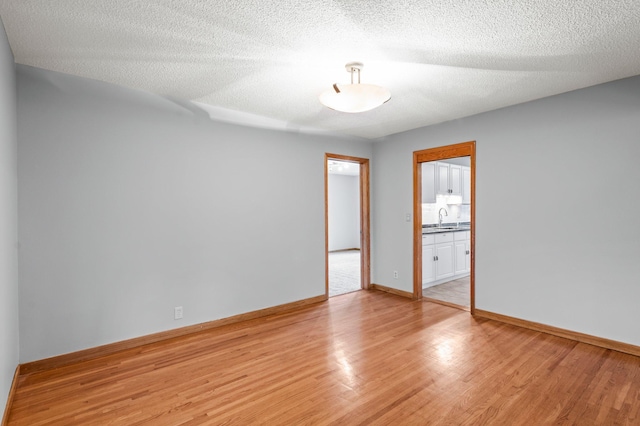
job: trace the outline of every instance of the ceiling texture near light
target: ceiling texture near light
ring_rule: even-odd
[[[177,0],[173,1],[1,0],[0,12],[16,62],[148,91],[174,99],[189,100],[207,110],[213,119],[300,132],[321,132],[372,139],[626,77],[640,74],[640,2],[636,0],[448,0],[347,1],[307,0],[243,0],[225,1]],[[389,89],[393,98],[375,110],[356,114],[342,113],[327,108],[318,101],[318,95],[336,83],[348,83],[350,76],[345,70],[345,62],[363,61],[362,80]]]

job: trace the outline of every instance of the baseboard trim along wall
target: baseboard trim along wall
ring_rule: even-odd
[[[603,338],[564,329],[530,321],[504,315],[478,309],[475,309],[475,316],[498,321],[509,324],[553,335],[584,343],[633,355],[640,356],[640,346],[625,343]]]
[[[20,374],[24,375],[36,372],[44,371],[112,354],[124,350],[130,349],[165,340],[249,320],[282,313],[298,309],[328,300],[326,294],[315,297],[237,315],[207,322],[165,331],[83,350],[26,363],[20,365]]]
[[[413,293],[411,292],[404,291],[389,287],[378,284],[376,284],[372,283],[371,285],[370,283],[370,289],[376,290],[389,293],[403,297],[407,297],[408,298],[413,299]]]
[[[8,419],[11,409],[13,401],[18,384],[19,377],[21,373],[21,367],[22,366],[18,365],[15,371],[12,383],[7,399],[3,416],[1,426],[8,426]]]

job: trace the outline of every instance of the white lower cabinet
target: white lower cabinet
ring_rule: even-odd
[[[470,247],[470,231],[460,232],[454,234],[455,267],[455,275],[464,275],[470,273],[470,260],[471,256]]]
[[[422,281],[423,285],[435,281],[436,272],[435,263],[435,245],[423,245],[422,250]]]
[[[471,244],[470,240],[467,240],[466,246],[467,244],[466,257],[465,263],[466,267],[466,273],[470,273],[471,271]]]
[[[449,242],[445,243],[441,243],[436,245],[436,281],[455,276],[454,275],[454,247],[453,242]]]
[[[466,259],[467,245],[466,241],[455,241],[455,275],[461,274],[466,272]]]
[[[471,234],[467,231],[458,231],[423,235],[422,246],[422,282],[423,286],[426,284],[445,282],[450,279],[465,276],[470,272],[470,243],[469,238]]]

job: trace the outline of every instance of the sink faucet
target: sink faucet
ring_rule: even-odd
[[[438,226],[440,227],[442,226],[442,222],[443,218],[442,212],[444,209],[444,215],[447,216],[448,216],[448,212],[447,212],[446,208],[440,208],[439,213],[439,222]]]

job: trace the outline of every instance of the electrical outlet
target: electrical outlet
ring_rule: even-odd
[[[393,271],[393,277],[394,279],[398,279],[398,271]]]
[[[175,320],[182,319],[183,317],[183,307],[181,306],[179,306],[174,308],[174,318]]]

